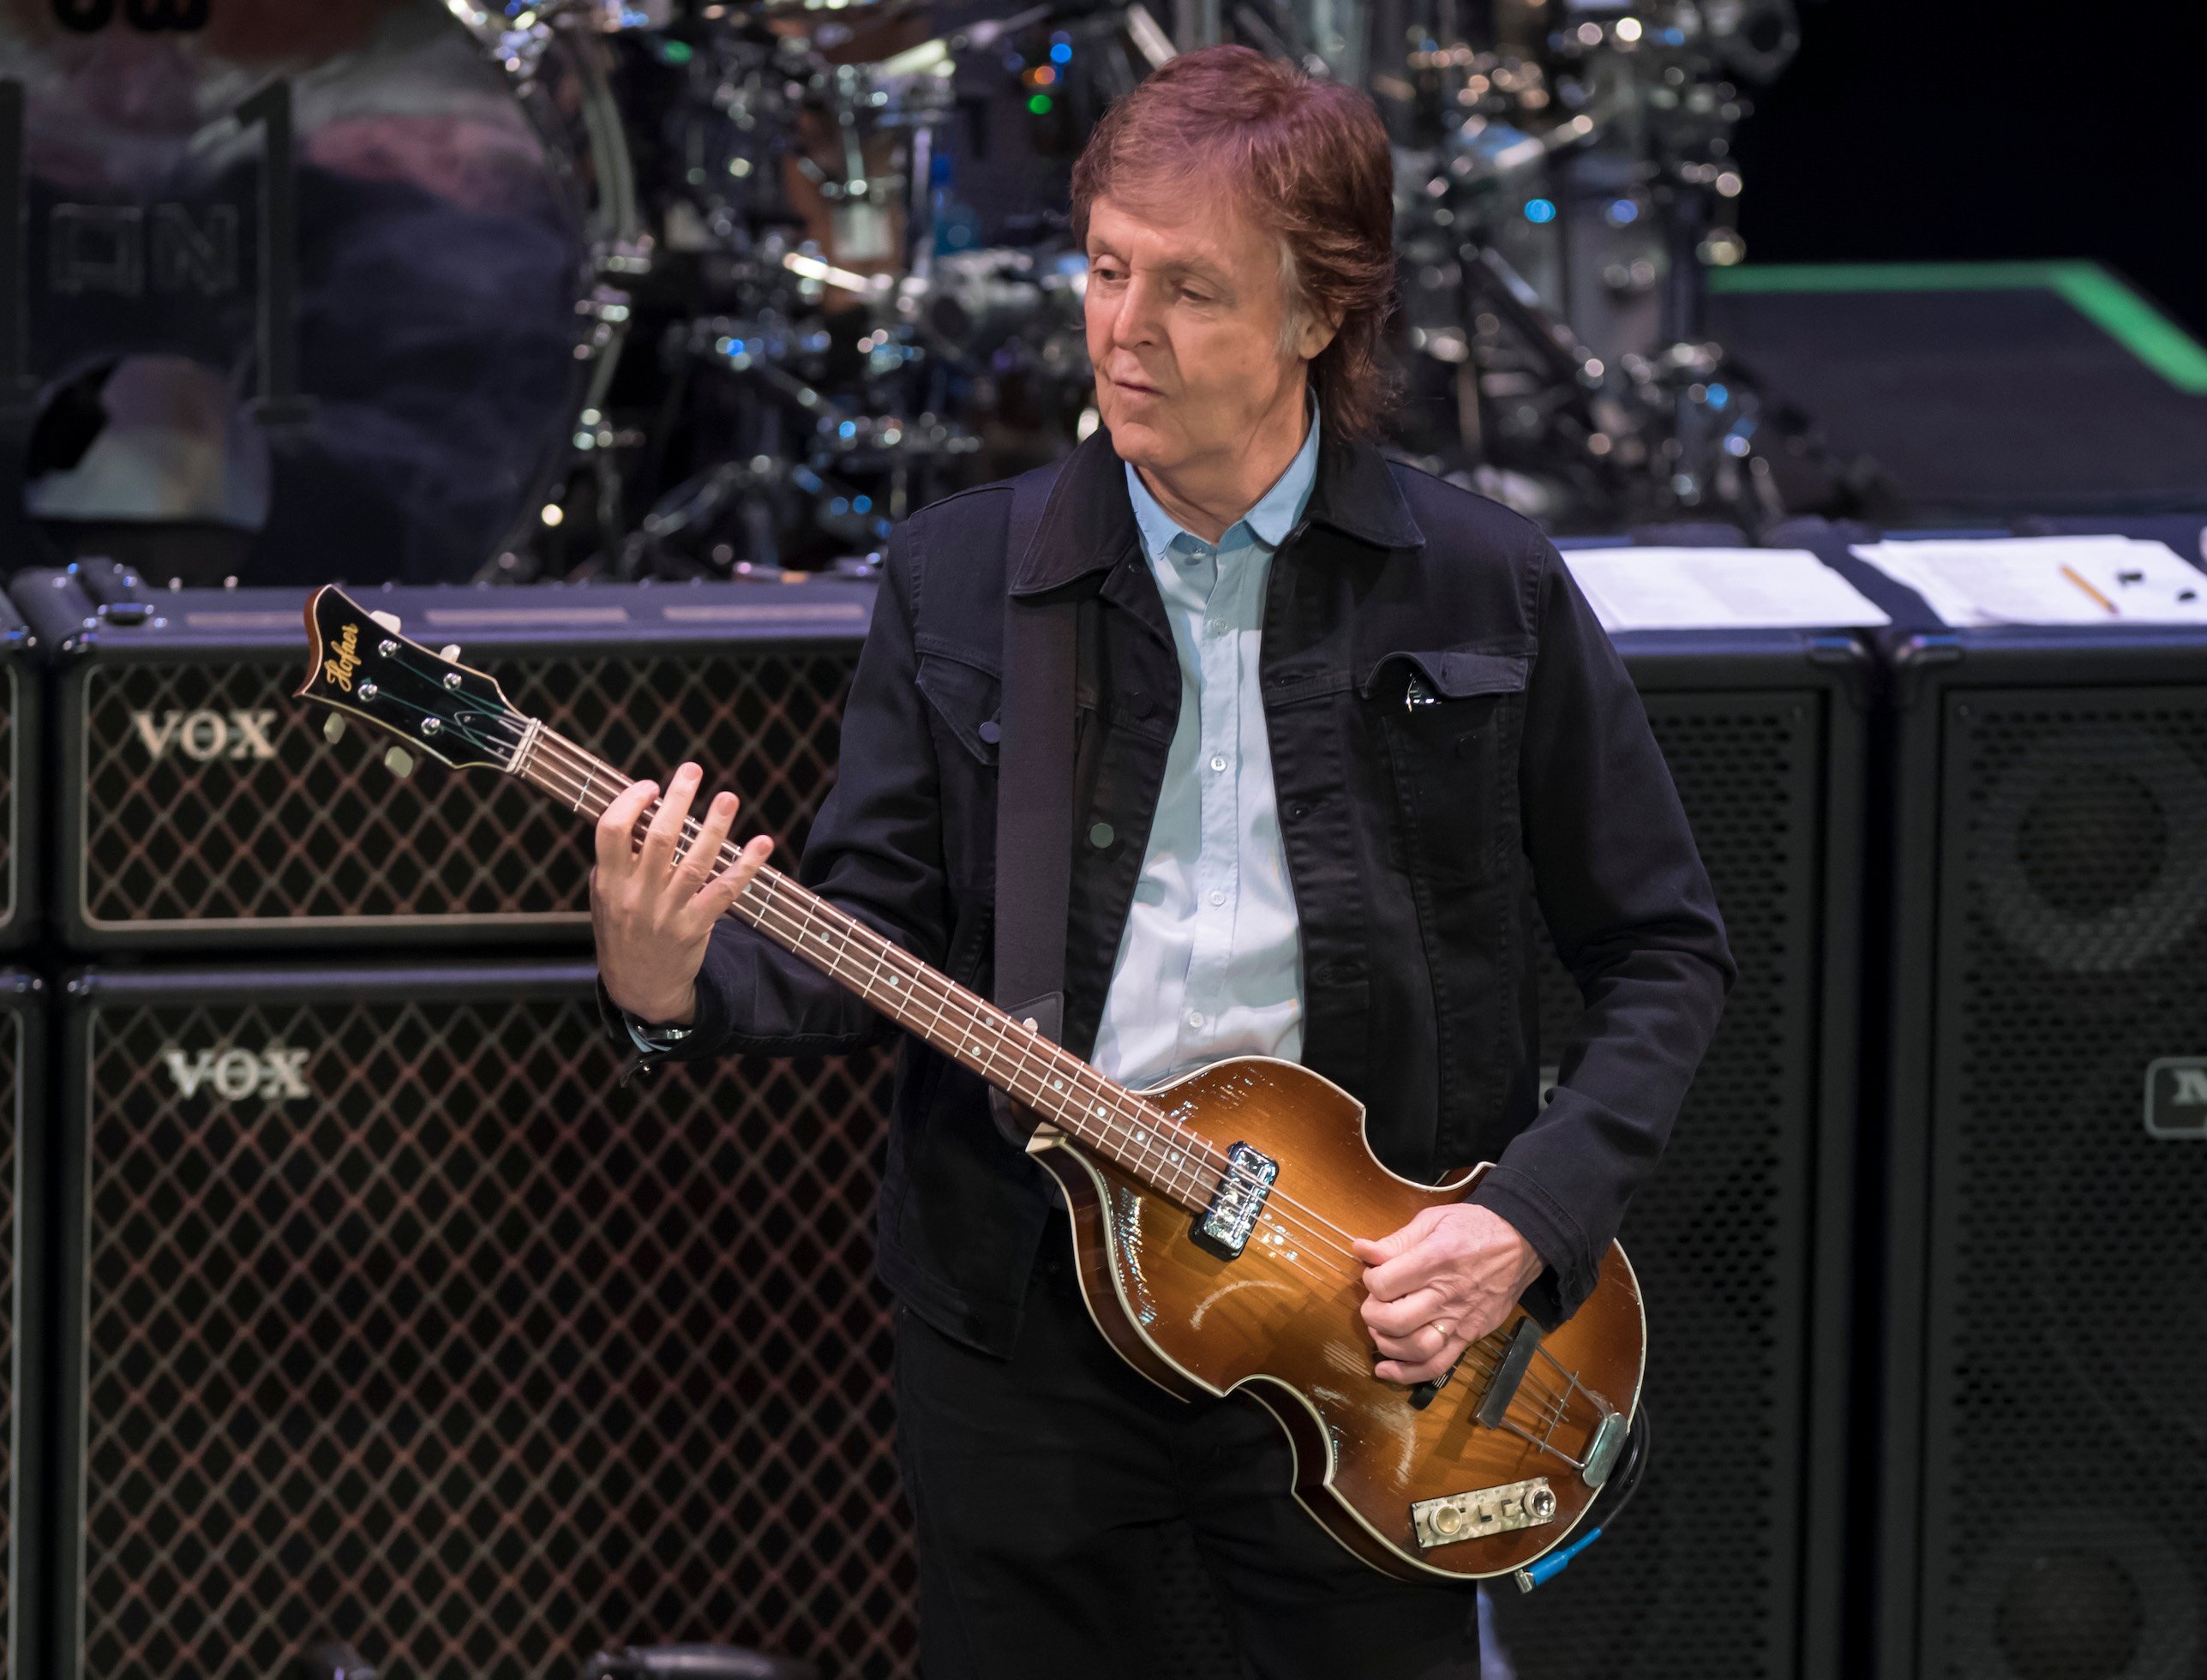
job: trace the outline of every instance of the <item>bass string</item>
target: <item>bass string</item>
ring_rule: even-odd
[[[1143,1126],[1160,1132],[1175,1132],[1183,1143],[1183,1152],[1195,1152],[1222,1181],[1234,1181],[1261,1189],[1266,1181],[1225,1156],[1208,1140],[1142,1106],[1128,1106],[1133,1093],[1123,1093],[1115,1086],[1100,1084],[1088,1090],[1088,1095],[1100,1095],[1115,1118],[1126,1126]],[[1302,1245],[1331,1251],[1337,1261],[1363,1267],[1357,1257],[1332,1236],[1346,1239],[1347,1233],[1274,1185],[1266,1208],[1278,1208],[1287,1215],[1284,1221],[1302,1233]],[[998,1042],[998,1048],[1017,1048],[1023,1064],[1029,1047],[1023,1037],[1015,1040],[997,1011],[975,997],[972,1011],[975,1027],[987,1027]],[[916,958],[890,942],[883,954],[902,969],[906,978],[921,978],[930,971]],[[772,886],[761,895],[782,915],[782,927],[795,934],[791,942],[800,945],[807,929],[792,921],[791,914],[772,903]],[[1059,1065],[1102,1078],[1079,1059],[1063,1054]],[[545,744],[572,757],[573,751],[560,736],[545,737]],[[684,819],[684,841],[698,840],[698,819]],[[597,782],[591,767],[585,764],[579,767],[585,776],[585,798]],[[618,786],[630,786],[611,766],[605,766]],[[719,853],[725,864],[733,860],[733,853],[725,843]],[[649,825],[649,813],[638,819],[638,826]],[[571,781],[564,785],[573,789]]]
[[[554,732],[540,731],[534,747],[551,749],[567,760],[561,775],[567,790],[578,795],[576,808],[580,809],[581,799],[595,790],[596,771],[605,771],[614,795],[630,783],[615,767],[589,753]],[[453,720],[458,732],[474,744],[492,751],[505,747],[508,760],[504,767],[519,774],[523,772],[515,762],[520,747],[528,741],[528,728],[508,715],[484,714],[484,721],[505,728],[508,733],[503,741],[484,737],[465,727],[465,715]],[[1347,1233],[1274,1186],[1266,1205],[1280,1203],[1299,1216],[1292,1220],[1306,1240],[1315,1236],[1321,1245],[1333,1248],[1337,1257],[1356,1263],[1355,1257],[1328,1241],[1312,1227],[1311,1221],[1346,1239]],[[1254,1186],[1265,1182],[1220,1155],[1199,1135],[1189,1133],[1175,1123],[1175,1129],[1193,1139],[1196,1152],[1206,1156],[1223,1179],[1231,1174]],[[774,914],[783,933],[792,936],[792,944],[801,939],[806,925],[796,921],[787,909],[775,903],[771,891],[761,895],[763,903],[758,907],[762,927],[769,913]],[[1278,1250],[1260,1250],[1268,1253],[1275,1263],[1288,1264],[1318,1283],[1353,1281],[1336,1269],[1323,1274]],[[1537,1395],[1544,1395],[1550,1404],[1544,1409],[1560,1416],[1568,1407],[1570,1397],[1568,1389],[1560,1393],[1544,1383],[1533,1384]],[[1138,1119],[1155,1123],[1151,1115],[1138,1109],[1130,1113],[1115,1100],[1117,1092],[1107,1092],[1106,1100],[1119,1111],[1118,1118],[1130,1125]],[[682,843],[694,843],[701,832],[701,824],[694,818],[684,819]],[[1500,1330],[1466,1345],[1465,1356],[1492,1351],[1488,1347]],[[385,699],[428,717],[440,715],[388,693]],[[915,975],[923,965],[891,943],[886,948],[913,965]],[[1490,1376],[1498,1367],[1499,1359],[1493,1364],[1474,1360],[1475,1371]],[[650,818],[663,802],[657,800],[639,821],[639,827],[648,827]],[[1005,1040],[1001,1024],[983,1016],[996,1030],[1000,1047]],[[726,844],[719,849],[723,864],[730,861]],[[573,781],[573,772],[579,768],[584,777],[579,784]],[[683,843],[677,843],[677,859],[683,855]]]
[[[517,761],[525,745],[532,755],[547,752],[560,754],[570,776],[579,769],[584,777],[579,789],[570,780],[566,791],[578,795],[575,808],[595,789],[597,772],[604,771],[615,795],[631,783],[618,769],[553,731],[541,730],[531,744],[527,724],[510,711],[484,715],[485,721],[507,729],[507,770],[524,774]],[[1236,1181],[1251,1189],[1263,1188],[1268,1182],[1217,1151],[1209,1141],[1141,1105],[1129,1110],[1118,1086],[1106,1085],[1097,1092],[1123,1124],[1171,1131],[1183,1140],[1183,1151],[1196,1153],[1223,1182]],[[1330,1247],[1340,1260],[1360,1266],[1350,1246],[1352,1235],[1274,1185],[1266,1196],[1266,1203],[1292,1210],[1307,1246]],[[699,819],[685,817],[681,841],[693,843],[702,831]],[[436,675],[394,657],[394,662],[426,681],[440,681]],[[974,1011],[996,1031],[1000,1049],[1005,1042],[1004,1028],[988,1014]],[[645,828],[664,801],[656,799],[639,821]],[[907,978],[917,978],[927,970],[912,958]],[[723,865],[734,861],[725,843],[718,853]],[[386,697],[429,716],[428,711],[391,695]],[[1083,1071],[1094,1072],[1087,1065],[1068,1056],[1066,1059]],[[477,743],[495,749],[498,744],[468,734]],[[684,845],[677,845],[677,860],[686,855]]]
[[[1053,1046],[1059,1067],[1077,1077],[1084,1072],[1097,1083],[1085,1088],[1085,1095],[1103,1099],[1117,1120],[1173,1136],[1184,1153],[1195,1154],[1219,1179],[1256,1188],[1268,1182],[1222,1155],[1208,1140],[1141,1103],[1123,1089],[1106,1082],[1088,1065]],[[1340,1260],[1360,1265],[1346,1244],[1353,1239],[1333,1223],[1274,1185],[1266,1203],[1292,1210],[1307,1245],[1331,1249]],[[594,765],[574,747],[556,735],[540,736],[540,746],[566,754],[570,771],[579,771],[586,779],[579,790],[570,780],[566,789],[587,794],[595,788],[597,769],[606,771],[617,789],[630,785],[619,771],[598,760]],[[1023,1042],[1010,1039],[998,1010],[975,998],[975,1024],[986,1024],[1002,1048],[1017,1043],[1023,1059],[1026,1053]],[[906,979],[931,978],[931,971],[915,957],[888,941],[885,954]],[[693,843],[699,837],[699,820],[691,817],[683,822],[683,841]],[[719,855],[723,864],[734,861],[735,853],[723,842]],[[639,828],[646,826],[656,804],[638,819]]]
[[[540,745],[563,754],[569,761],[564,785],[585,795],[594,789],[597,777],[592,770],[603,771],[615,790],[631,785],[617,769],[584,753],[555,733],[539,736]],[[772,921],[793,948],[800,945],[807,925],[777,903],[770,891],[761,895],[762,902],[754,908],[762,926]],[[1473,1362],[1476,1372],[1491,1376],[1504,1350],[1491,1345],[1501,1334],[1499,1330],[1465,1345],[1466,1354],[1493,1355],[1491,1361],[1483,1356]],[[1276,1262],[1288,1264],[1315,1281],[1337,1283],[1353,1281],[1353,1275],[1346,1277],[1337,1269],[1328,1273],[1318,1273],[1298,1259],[1291,1261],[1277,1250],[1267,1250]],[[1537,1398],[1545,1398],[1550,1409],[1559,1413],[1568,1409],[1570,1397],[1568,1391],[1559,1393],[1537,1379],[1526,1384]],[[908,965],[906,971],[915,977],[926,972],[924,964],[891,943],[885,942],[885,953]],[[1354,1257],[1340,1250],[1337,1245],[1326,1244],[1323,1236],[1313,1232],[1303,1218],[1292,1220],[1307,1238],[1316,1236],[1318,1242],[1334,1249],[1336,1257],[1357,1265]],[[1130,1124],[1138,1119],[1154,1125],[1149,1114],[1119,1107],[1119,1117]],[[1301,1203],[1276,1191],[1272,1200],[1282,1202],[1299,1214],[1310,1213]],[[686,819],[684,840],[694,842],[700,826],[695,819]],[[991,1018],[998,1011],[986,1017],[1001,1044],[1007,1041],[1001,1023]],[[1231,1166],[1211,1149],[1211,1160],[1222,1170]],[[585,781],[579,785],[573,780],[573,771],[579,767],[585,771]],[[1242,1171],[1238,1175],[1246,1182],[1256,1184],[1263,1182]],[[724,863],[731,855],[725,843],[719,854]],[[825,953],[832,969],[837,962],[837,953]],[[1336,1233],[1340,1228],[1322,1219],[1318,1221]],[[639,828],[648,824],[650,811],[639,819]],[[1207,1147],[1207,1140],[1198,1140]]]

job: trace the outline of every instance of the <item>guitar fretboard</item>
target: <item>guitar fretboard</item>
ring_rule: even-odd
[[[949,1057],[976,1073],[1152,1189],[1195,1214],[1208,1208],[1224,1180],[1227,1166],[1222,1154],[1142,1098],[921,960],[868,925],[773,868],[764,867],[736,901],[732,913]],[[633,780],[550,730],[537,728],[522,741],[507,769],[594,821]],[[678,861],[698,836],[692,819],[677,845]],[[718,858],[723,866],[738,859],[739,847],[723,843]],[[656,801],[639,822],[639,839],[658,807]]]

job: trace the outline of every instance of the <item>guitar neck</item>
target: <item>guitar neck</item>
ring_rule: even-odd
[[[761,867],[730,912],[937,1049],[1000,1089],[1156,1192],[1196,1214],[1211,1205],[1228,1166],[1218,1151],[1131,1091],[915,957],[872,927],[771,867]],[[531,723],[507,769],[593,821],[634,780],[539,723]],[[678,860],[698,838],[699,825],[692,819],[677,846]],[[719,852],[723,866],[737,860],[739,847],[723,843]],[[638,824],[639,839],[658,807],[656,801]]]

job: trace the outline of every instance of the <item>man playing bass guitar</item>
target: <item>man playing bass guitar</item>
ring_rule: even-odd
[[[801,879],[825,899],[986,998],[992,990],[999,750],[1025,721],[1003,710],[1007,622],[1023,600],[1079,602],[1060,1043],[1124,1084],[1144,1087],[1235,1053],[1299,1061],[1363,1101],[1370,1147],[1396,1174],[1431,1183],[1482,1160],[1495,1163],[1466,1200],[1430,1209],[1401,1229],[1356,1233],[1375,1377],[1403,1386],[1435,1381],[1522,1302],[1551,1326],[1585,1300],[1633,1192],[1655,1166],[1735,973],[1709,883],[1635,689],[1552,546],[1524,519],[1383,455],[1381,334],[1394,283],[1388,138],[1364,97],[1232,47],[1176,58],[1109,112],[1076,168],[1073,217],[1090,261],[1084,303],[1100,426],[1047,480],[1031,532],[1013,484],[962,492],[915,514],[897,533],[844,717],[839,777],[812,831]],[[897,1299],[899,1450],[921,1543],[923,1668],[931,1679],[1148,1672],[1158,1525],[1186,1520],[1251,1665],[1263,1676],[1474,1677],[1478,1652],[1470,1593],[1368,1570],[1298,1509],[1288,1443],[1247,1398],[1176,1399],[1124,1364],[1083,1308],[1060,1195],[998,1125],[979,1076],[912,1036],[904,1040],[879,1220],[879,1268]],[[695,844],[676,845],[702,780],[691,764],[616,797],[598,825],[591,902],[607,1011],[645,1059],[848,1052],[897,1030],[849,990],[727,914],[767,855],[760,838],[716,872],[738,801],[714,795]],[[1550,1101],[1540,1102],[1532,915],[1540,914],[1587,1002]]]

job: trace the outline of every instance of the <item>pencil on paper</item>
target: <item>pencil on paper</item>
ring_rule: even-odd
[[[2120,610],[2115,603],[2105,595],[2084,577],[2068,564],[2064,563],[2059,567],[2062,574],[2102,606],[2111,615],[2120,615]]]

